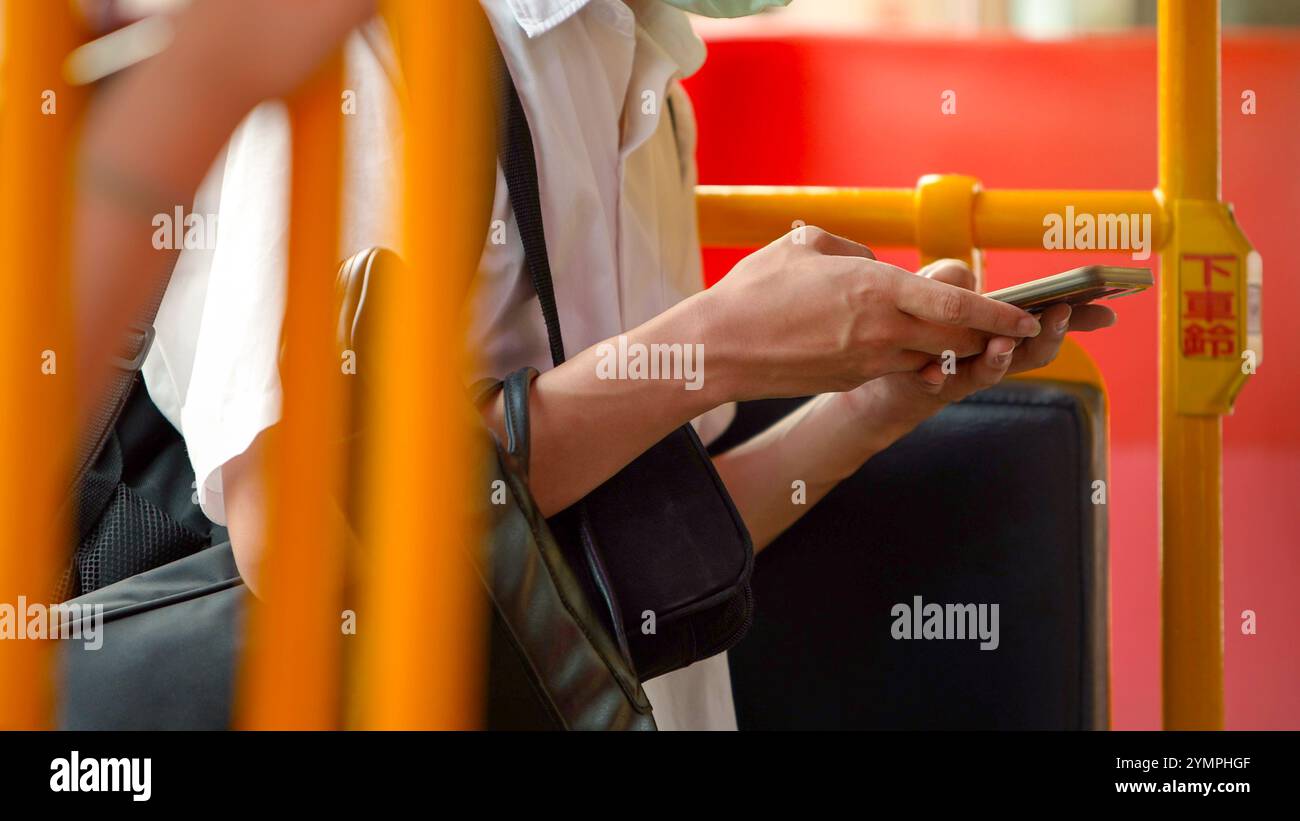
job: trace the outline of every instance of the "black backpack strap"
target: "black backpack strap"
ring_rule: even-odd
[[[78,535],[83,538],[88,532],[87,528],[97,520],[109,501],[120,477],[120,459],[117,463],[118,476],[109,481],[109,477],[95,475],[93,471],[135,387],[140,371],[153,343],[155,333],[153,324],[171,276],[169,271],[132,327],[122,354],[112,359],[113,371],[108,386],[82,432],[78,445],[67,504],[77,524]]]
[[[498,80],[504,115],[500,135],[499,156],[526,257],[526,265],[544,317],[553,364],[558,365],[565,361],[565,355],[544,233],[537,169],[531,132],[519,96],[503,60],[498,66]]]
[[[112,358],[113,373],[106,391],[80,442],[75,477],[80,477],[97,458],[111,430],[124,407],[151,347],[155,336],[154,321],[170,278],[169,274],[139,317],[131,326],[123,355]]]

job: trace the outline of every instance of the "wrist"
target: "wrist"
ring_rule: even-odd
[[[894,428],[882,426],[872,413],[863,413],[851,391],[821,395],[820,399],[825,401],[820,409],[830,418],[837,431],[836,446],[831,452],[825,466],[830,479],[836,483],[850,477],[867,461],[901,437],[902,433],[896,433]]]
[[[648,341],[693,347],[694,365],[699,369],[696,378],[687,384],[688,392],[696,416],[736,399],[734,369],[731,358],[712,331],[709,301],[705,290],[678,303],[642,327],[647,331]]]
[[[725,402],[714,364],[708,356],[709,351],[699,332],[698,318],[690,307],[679,304],[642,324],[591,346],[543,377],[565,374],[564,381],[572,383],[574,392],[598,388],[603,401],[634,405],[639,411],[652,406],[658,409],[660,420],[670,420],[673,427],[686,423]]]
[[[898,403],[892,400],[889,394],[888,377],[882,377],[861,385],[857,389],[837,395],[842,399],[843,411],[861,433],[863,448],[870,451],[869,455],[882,451],[909,433],[925,419],[925,415],[900,411]]]
[[[716,299],[709,290],[704,290],[677,304],[668,312],[682,337],[697,341],[705,355],[707,376],[702,393],[710,408],[749,398],[744,386],[742,358],[735,349],[732,339],[718,329]]]

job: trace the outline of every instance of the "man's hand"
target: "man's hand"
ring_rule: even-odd
[[[715,402],[852,390],[863,383],[891,373],[913,374],[950,349],[963,358],[983,353],[990,335],[1037,336],[1040,324],[1024,310],[972,293],[968,283],[949,284],[944,277],[919,277],[900,268],[876,261],[868,247],[810,226],[797,229],[742,260],[720,283],[693,298],[710,366],[706,388],[713,385]]]
[[[941,361],[931,362],[915,372],[891,374],[866,384],[853,392],[850,404],[877,433],[890,443],[950,403],[958,401],[979,390],[998,384],[1006,375],[1043,367],[1055,358],[1067,333],[1071,331],[1089,331],[1114,325],[1115,313],[1104,306],[1089,304],[1072,308],[1067,305],[1053,305],[1040,315],[1042,331],[1037,337],[1026,339],[1004,336],[991,336],[982,352],[956,361],[955,373],[945,374]],[[940,260],[922,269],[917,275],[967,289],[974,288],[974,275],[964,263],[954,260]]]

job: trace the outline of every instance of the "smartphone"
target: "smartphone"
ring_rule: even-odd
[[[1050,306],[1059,303],[1078,305],[1102,299],[1112,299],[1142,291],[1154,284],[1150,269],[1092,265],[1079,268],[984,294],[989,298],[1009,303],[1032,313],[1040,312]]]

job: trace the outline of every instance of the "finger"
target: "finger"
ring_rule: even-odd
[[[955,259],[939,259],[921,268],[917,273],[921,276],[968,290],[974,290],[975,284],[975,277],[973,271],[965,262]]]
[[[918,276],[906,276],[897,280],[897,305],[899,309],[913,316],[942,324],[960,326],[1008,337],[1035,337],[1040,329],[1038,321],[1024,311],[1011,305],[996,301],[955,286]]]
[[[1113,326],[1117,319],[1115,312],[1107,307],[1094,304],[1086,304],[1073,307],[1069,331],[1091,331]]]
[[[1043,367],[1054,359],[1071,325],[1072,308],[1068,305],[1060,304],[1051,306],[1042,312],[1040,319],[1043,330],[1039,336],[1025,341],[1017,348],[1011,370],[1017,372]]]
[[[890,373],[909,372],[917,372],[931,364],[936,364],[935,355],[915,350],[899,350],[890,358],[890,362],[886,372]]]
[[[824,255],[858,257],[875,260],[876,256],[870,248],[862,244],[840,236],[833,234],[815,226],[806,226],[792,230],[791,235],[798,241],[799,232],[803,232],[804,244],[813,250]]]
[[[994,337],[980,356],[970,358],[958,366],[960,384],[955,384],[951,387],[961,390],[963,396],[999,383],[1009,370],[1013,362],[1017,343],[1017,339],[1006,337]]]
[[[944,372],[941,364],[937,362],[931,362],[917,372],[923,388],[932,393],[937,393],[942,390],[948,378],[948,374]]]
[[[898,345],[905,349],[925,352],[934,356],[942,356],[950,353],[958,358],[964,358],[984,352],[988,339],[988,335],[968,328],[939,324],[905,316],[897,340]]]
[[[1039,314],[1040,324],[1049,335],[1062,336],[1070,329],[1073,307],[1067,304],[1057,304],[1049,307]]]

